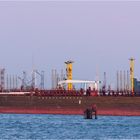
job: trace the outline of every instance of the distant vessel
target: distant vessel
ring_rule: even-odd
[[[50,90],[41,90],[37,89],[23,90],[16,90],[12,92],[5,91],[0,93],[0,113],[20,113],[41,114],[83,114],[85,109],[94,106],[92,105],[96,105],[98,114],[101,115],[117,115],[136,116],[140,116],[140,97],[138,94],[137,96],[133,94],[133,91],[130,91],[124,94],[125,93],[113,92],[113,91],[106,94],[103,90],[101,91],[98,90],[98,83],[100,83],[101,82],[90,81],[72,80],[72,61],[68,61],[66,62],[67,66],[67,70],[66,68],[67,76],[67,80],[63,80],[58,83],[58,89]],[[73,83],[84,83],[85,85],[85,89],[83,89],[77,90],[73,89]],[[94,89],[88,88],[86,86],[87,83],[94,84]],[[66,89],[62,86],[67,85],[67,89]],[[132,68],[131,71],[133,70]]]

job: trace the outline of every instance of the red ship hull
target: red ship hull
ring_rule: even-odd
[[[34,109],[36,108],[12,108],[12,109],[9,107],[4,107],[2,108],[1,106],[0,111],[0,113],[7,114],[53,114],[68,115],[83,115],[83,111],[85,110],[79,109],[74,109],[70,108],[66,109],[50,108],[46,108],[42,109],[38,108]],[[116,110],[112,109],[112,110],[110,109],[108,110],[101,110],[97,111],[98,115],[103,115],[118,116],[140,116],[140,111],[134,111],[115,109]]]
[[[140,97],[114,96],[43,96],[37,95],[39,96],[29,95],[0,95],[0,113],[8,113],[29,114],[64,114],[71,115],[73,114],[82,115],[85,109],[92,106],[94,104],[96,104],[97,108],[97,114],[100,115],[109,115],[130,116],[140,116]]]

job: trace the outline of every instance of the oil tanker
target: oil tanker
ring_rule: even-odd
[[[62,81],[58,82],[58,89],[46,90],[33,89],[27,90],[16,90],[8,92],[9,91],[1,91],[0,94],[0,113],[17,113],[38,114],[70,114],[68,115],[75,114],[83,114],[84,110],[88,108],[95,107],[98,115],[113,115],[134,116],[140,116],[140,96],[135,94],[134,95],[133,84],[133,67],[130,68],[130,75],[132,79],[131,86],[131,91],[125,92],[127,93],[122,93],[118,92],[118,91],[106,94],[104,90],[100,91],[98,89],[98,85],[100,82],[99,80],[98,82],[92,81],[72,80],[72,61],[68,61],[66,62],[67,66],[66,71],[67,75],[67,79],[66,79]],[[74,83],[84,83],[85,87],[84,89],[76,90],[72,87]],[[94,90],[89,87],[87,89],[87,84],[94,84]],[[66,84],[66,88],[64,88],[65,86]]]

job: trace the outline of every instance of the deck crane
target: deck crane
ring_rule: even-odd
[[[133,96],[134,94],[134,63],[135,59],[133,58],[128,59],[130,60],[130,76],[131,88],[131,92]]]
[[[43,91],[44,88],[44,71],[41,71],[41,74],[39,71],[35,70],[35,73],[39,75],[41,79],[40,86]]]
[[[66,72],[67,80],[72,80],[72,65],[74,62],[70,60],[71,61],[67,61],[65,62],[66,66]],[[68,90],[72,90],[73,88],[73,87],[72,83],[68,83]]]

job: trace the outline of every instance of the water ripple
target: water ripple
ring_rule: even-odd
[[[119,116],[115,117],[111,116],[98,116],[98,120],[87,120],[83,119],[83,116],[73,115],[32,115],[26,114],[28,115],[6,114],[0,114],[0,139],[32,139],[93,139],[97,140],[116,139],[140,139],[140,117],[125,117]]]

